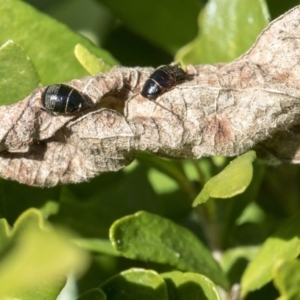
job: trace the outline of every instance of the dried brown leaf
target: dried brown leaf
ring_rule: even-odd
[[[127,165],[134,159],[136,151],[147,151],[176,159],[197,159],[203,156],[221,155],[226,156],[236,156],[254,147],[267,157],[294,163],[300,163],[300,88],[300,7],[298,6],[276,20],[260,35],[255,44],[246,54],[229,64],[188,66],[186,70],[191,79],[179,84],[153,101],[148,100],[140,95],[143,84],[154,69],[148,68],[134,68],[116,67],[108,73],[75,80],[65,83],[75,88],[87,97],[90,105],[88,110],[67,115],[56,115],[43,110],[40,98],[44,88],[39,88],[22,101],[14,105],[0,107],[0,175],[30,185],[45,187],[53,186],[59,183],[75,183],[85,181],[103,172],[116,171]]]

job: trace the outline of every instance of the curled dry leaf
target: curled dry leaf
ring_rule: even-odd
[[[24,100],[14,105],[0,107],[0,175],[30,185],[45,187],[53,186],[60,183],[73,183],[85,181],[103,172],[116,171],[127,165],[134,159],[136,151],[147,151],[172,158],[198,159],[203,156],[221,155],[226,156],[234,156],[252,148],[280,160],[300,163],[300,6],[298,6],[276,20],[260,35],[255,44],[246,54],[229,64],[187,66],[186,71],[190,76],[189,80],[179,84],[152,101],[139,95],[144,83],[154,69],[148,68],[135,68],[115,67],[108,73],[76,80],[66,83],[81,92],[87,98],[88,109],[70,114],[52,114],[42,109],[41,100],[42,87],[36,90]]]

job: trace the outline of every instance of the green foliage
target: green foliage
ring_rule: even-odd
[[[269,13],[265,1],[261,0],[252,0],[250,5],[245,5],[245,2],[238,0],[210,0],[199,16],[198,22],[200,30],[197,37],[190,43],[186,45],[177,53],[176,60],[184,64],[190,64],[228,62],[233,60],[248,50],[252,45],[264,27],[266,27],[269,21]]]
[[[243,276],[242,280],[243,294],[261,287],[273,278],[272,270],[276,263],[284,259],[295,259],[300,253],[300,212],[297,215],[290,219],[285,223],[273,234],[265,242],[255,257],[248,266]]]
[[[1,16],[0,29],[0,45],[10,40],[15,42],[20,45],[31,59],[36,68],[41,80],[44,85],[48,84],[65,81],[75,78],[80,78],[88,74],[79,64],[74,55],[74,49],[76,44],[80,43],[100,57],[109,64],[115,64],[116,62],[109,53],[92,45],[88,40],[73,32],[63,25],[43,14],[21,1],[1,0],[0,5]]]
[[[110,238],[113,245],[123,256],[133,259],[170,265],[176,269],[186,271],[202,273],[216,283],[226,288],[228,286],[227,281],[218,265],[204,245],[188,230],[170,221],[156,215],[150,214],[146,212],[139,212],[131,216],[127,216],[115,222],[110,229]]]
[[[0,80],[1,94],[0,101],[1,105],[9,104],[13,102],[17,102],[21,100],[27,96],[30,92],[38,86],[40,80],[36,71],[32,63],[29,58],[20,46],[13,42],[10,40],[0,47]]]
[[[169,294],[171,299],[185,300],[194,299],[203,299],[218,300],[220,299],[215,286],[214,283],[204,276],[199,274],[188,272],[184,273],[177,271],[170,272],[164,273],[162,275],[167,285]]]
[[[249,151],[236,159],[229,164],[223,171],[223,172],[211,178],[204,186],[202,190],[195,200],[193,204],[195,206],[199,204],[204,203],[210,198],[230,198],[236,195],[243,193],[249,185],[252,179],[252,175],[253,171],[252,164],[256,157],[255,151]]]
[[[107,0],[97,0],[101,3],[107,6],[118,18],[122,20],[124,24],[134,32],[158,46],[164,49],[174,55],[178,48],[194,37],[197,29],[196,20],[198,13],[202,6],[200,1],[188,0],[184,1],[178,0],[174,0],[154,1],[150,2],[146,0],[141,0],[137,1],[133,0],[124,0],[119,2]]]
[[[300,265],[300,260],[292,260],[290,261],[284,260],[282,261],[278,261],[273,270],[274,274],[274,282],[276,286],[280,291],[282,296],[278,300],[300,299],[300,292],[299,288],[300,284],[300,277],[299,273]]]
[[[141,153],[136,161],[120,172],[101,175],[87,183],[58,187],[46,190],[24,186],[14,182],[0,179],[0,298],[33,299],[56,299],[70,273],[81,274],[86,267],[86,273],[76,280],[78,294],[72,297],[79,300],[92,299],[223,299],[217,290],[216,285],[225,287],[224,293],[229,293],[230,285],[240,282],[244,297],[251,299],[299,299],[299,262],[296,258],[299,254],[300,169],[296,166],[283,166],[268,169],[257,161],[252,150],[229,162],[226,158],[218,158],[176,162]],[[167,1],[99,1],[95,4],[89,0],[49,1],[47,5],[38,0],[27,1],[38,6],[44,13],[19,0],[0,0],[0,102],[5,105],[16,102],[25,97],[40,83],[50,84],[109,70],[118,60],[124,65],[137,64],[143,56],[153,65],[158,61],[169,63],[165,58],[172,56],[184,64],[200,62],[210,63],[231,61],[248,49],[268,22],[269,10],[272,16],[278,16],[297,3],[293,0],[285,2],[256,0],[249,4],[242,0],[227,1],[211,0],[204,6],[204,1]],[[96,4],[108,21],[95,31],[81,30],[101,41],[108,49],[99,48],[71,29],[49,16],[53,15],[69,25],[83,24],[87,12],[92,12]],[[121,26],[118,20],[131,43],[118,38],[115,31]],[[124,53],[114,59],[115,44]],[[77,233],[77,237],[61,231],[60,226]],[[87,252],[91,254],[93,260],[88,268]],[[113,14],[100,7],[100,2]]]
[[[100,73],[105,72],[110,70],[112,66],[111,67],[108,63],[107,65],[102,58],[98,58],[97,56],[92,53],[86,48],[80,44],[75,45],[75,49],[74,53],[76,57],[81,64],[91,75]]]
[[[127,270],[113,277],[101,285],[102,290],[103,290],[109,299],[115,300],[119,299],[130,300],[140,300],[138,299],[152,300],[157,299],[168,300],[167,288],[165,283],[162,277],[155,271],[133,268],[134,269]]]
[[[44,221],[42,214],[37,209],[29,209],[22,214],[15,223],[11,231],[5,219],[0,219],[0,238],[1,242],[0,255],[0,298],[7,296],[22,299],[55,299],[60,292],[66,281],[65,277],[66,273],[71,271],[78,272],[86,268],[87,260],[87,255],[81,250],[68,242],[69,236],[62,232],[54,232]]]

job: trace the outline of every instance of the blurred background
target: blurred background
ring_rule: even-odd
[[[54,224],[59,224],[69,228],[84,238],[107,239],[109,227],[117,219],[140,210],[145,210],[169,218],[193,231],[199,238],[208,244],[214,242],[223,252],[232,247],[253,246],[259,245],[285,220],[300,210],[300,168],[296,165],[282,164],[278,166],[267,166],[258,161],[254,162],[254,172],[253,181],[245,193],[226,201],[213,201],[196,209],[191,208],[192,202],[207,180],[221,171],[231,159],[225,158],[203,158],[198,161],[173,161],[156,157],[147,153],[139,154],[137,160],[120,172],[101,175],[87,183],[44,189],[29,187],[10,181],[0,180],[0,216],[6,218],[11,225],[23,211],[30,207],[37,207]],[[250,1],[235,1],[173,0],[173,5],[164,0],[119,0],[30,0],[26,2],[84,36],[98,46],[110,52],[122,66],[157,66],[170,63],[176,60],[184,64],[227,62],[234,59],[246,51],[253,43],[258,35],[269,22],[300,2],[291,0],[283,1],[278,0],[254,1],[259,4],[249,12]],[[163,271],[165,267],[108,255],[94,251],[92,264],[86,275],[76,284],[79,293],[94,287],[116,273],[131,267],[145,267]],[[274,299],[278,294],[271,282],[257,293],[251,295],[246,299]],[[232,281],[238,280],[250,258],[245,254],[240,264],[230,271],[228,275]],[[217,241],[207,241],[207,232],[210,227],[218,228]]]

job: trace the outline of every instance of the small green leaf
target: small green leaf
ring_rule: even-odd
[[[215,176],[210,179],[205,185],[200,193],[194,201],[193,206],[196,206],[207,201],[210,198],[229,198],[239,194],[243,193],[251,182],[253,173],[253,169],[252,162],[255,160],[256,156],[255,152],[252,150],[243,154],[232,161],[222,172]]]
[[[269,15],[267,6],[264,0],[252,0],[250,5],[245,5],[244,0],[210,0],[199,15],[198,24],[199,22],[199,33],[197,38],[179,50],[176,55],[176,60],[184,64],[196,64],[207,63],[228,62],[235,59],[249,49],[255,41],[257,37],[261,32],[269,23]]]
[[[74,52],[76,57],[81,64],[91,75],[95,75],[95,74],[107,72],[112,68],[112,65],[105,63],[103,59],[99,58],[88,50],[87,48],[80,44],[76,44]]]
[[[293,259],[299,255],[300,251],[300,213],[290,219],[284,224],[270,237],[266,241],[258,253],[248,266],[242,278],[242,295],[244,296],[251,291],[262,287],[272,279],[272,270],[274,266],[279,260],[284,259],[284,260]]]
[[[278,300],[295,300],[300,299],[300,288],[299,290],[300,284],[300,261],[296,259],[289,261],[279,261],[275,266],[273,270],[274,282],[276,286],[280,292],[281,296]]]
[[[124,256],[128,258],[170,265],[184,271],[198,272],[208,277],[216,283],[227,288],[227,280],[216,261],[215,261],[206,247],[188,230],[162,217],[145,212],[139,212],[137,213],[120,219],[113,224],[110,229],[110,238],[115,248]]]
[[[38,87],[40,81],[37,73],[31,61],[27,55],[26,55],[21,47],[10,40],[0,47],[0,105],[5,105],[14,103],[24,98],[33,90]]]
[[[184,273],[177,271],[170,272],[161,274],[165,281],[167,285],[168,289],[169,299],[184,300],[198,299],[221,300],[217,292],[216,287],[213,282],[203,275],[189,272]]]
[[[37,299],[41,300],[54,299],[58,296],[65,283],[65,276],[71,271],[78,274],[86,268],[87,262],[87,255],[72,244],[68,242],[69,236],[62,232],[57,233],[52,230],[46,225],[42,215],[37,209],[29,209],[23,213],[15,223],[14,227],[8,234],[10,239],[7,243],[7,233],[0,235],[0,244],[2,244],[3,235],[7,245],[0,253],[0,297],[7,296],[23,299]],[[5,227],[5,221],[0,223]]]
[[[152,270],[136,269],[134,268],[129,270],[124,271],[110,279],[100,286],[105,293],[108,299],[113,300],[120,300],[118,299],[127,300],[158,300],[168,300],[167,288],[165,283],[159,274]]]
[[[80,295],[77,299],[78,300],[105,300],[107,299],[105,293],[100,289],[92,289]]]

